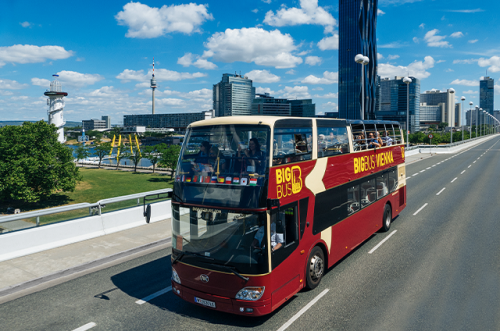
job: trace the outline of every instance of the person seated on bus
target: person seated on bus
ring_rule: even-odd
[[[216,172],[218,171],[223,172],[226,168],[226,161],[223,157],[223,155],[220,151],[217,146],[212,146],[209,155],[210,165],[212,169],[212,172]]]
[[[209,142],[207,141],[203,141],[200,145],[200,150],[196,156],[195,157],[195,163],[199,163],[208,164],[208,158],[211,146]]]
[[[378,131],[375,132],[376,138],[378,142],[381,146],[385,146],[383,140],[382,140]]]
[[[377,148],[381,147],[381,145],[375,137],[373,132],[370,132],[368,136],[368,148]]]
[[[238,152],[237,156],[243,158],[243,164],[246,164],[246,166],[243,170],[244,172],[253,173],[259,172],[262,164],[263,164],[264,153],[260,150],[260,144],[257,138],[251,138],[249,142],[249,149],[242,149],[240,144],[238,144]],[[251,160],[244,160],[249,159]]]
[[[275,251],[282,247],[284,243],[284,237],[283,233],[276,233],[276,223],[271,223],[271,251]],[[265,222],[259,220],[260,226],[256,234],[252,243],[252,248],[257,249],[261,249],[265,248],[266,243],[264,239],[265,229]]]
[[[381,138],[383,142],[384,142],[386,146],[391,146],[393,143],[393,139],[389,136],[387,131],[384,131],[383,136],[382,138]]]

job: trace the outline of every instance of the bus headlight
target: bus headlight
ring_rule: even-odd
[[[237,299],[250,301],[254,301],[259,300],[262,296],[264,292],[265,288],[265,286],[261,286],[263,287],[246,287],[242,289],[237,293],[236,298]]]
[[[180,278],[175,270],[175,269],[172,268],[172,280],[179,284],[181,284],[181,282]]]

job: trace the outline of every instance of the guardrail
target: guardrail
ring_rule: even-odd
[[[141,204],[139,200],[148,196],[153,195],[166,194],[173,191],[169,187],[168,189],[164,189],[139,193],[100,200],[95,203],[81,203],[70,205],[45,209],[6,216],[0,216],[0,226],[4,223],[36,218],[36,222],[32,223],[34,228],[40,226],[40,217],[50,215],[84,209],[88,208],[88,216],[101,215],[103,209],[108,204],[137,199],[137,206]],[[71,219],[62,219],[64,220],[48,223],[53,224],[69,220]],[[30,226],[25,228],[14,229],[16,230],[21,230],[31,228]],[[87,215],[83,215],[77,218],[86,217]]]
[[[439,148],[448,148],[458,146],[467,143],[475,141],[481,139],[486,138],[493,135],[484,135],[486,136],[475,137],[477,138],[468,139],[461,141],[455,142],[451,144],[439,145],[413,145],[408,148],[406,148],[406,151],[410,151],[422,148],[432,149]]]

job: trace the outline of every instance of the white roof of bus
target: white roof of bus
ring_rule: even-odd
[[[229,116],[225,117],[219,117],[206,120],[198,121],[190,124],[189,127],[194,127],[212,125],[219,125],[242,124],[256,125],[261,124],[268,125],[272,126],[277,120],[288,119],[315,119],[317,118],[297,117],[271,116]],[[330,119],[333,120],[339,120],[337,119]],[[323,117],[319,119],[324,119]]]

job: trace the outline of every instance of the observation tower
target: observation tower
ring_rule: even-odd
[[[54,80],[50,84],[50,89],[43,94],[48,97],[47,102],[48,107],[49,105],[48,116],[49,118],[48,123],[53,124],[57,127],[58,141],[62,143],[65,143],[64,131],[63,127],[65,123],[63,117],[63,113],[64,103],[63,98],[69,94],[66,92],[62,92],[61,85],[57,78],[60,75],[54,74]]]
[[[151,83],[150,87],[152,88],[152,113],[154,116],[155,112],[155,90],[157,87],[156,81],[154,73],[154,57],[153,59],[153,71],[152,76]]]

